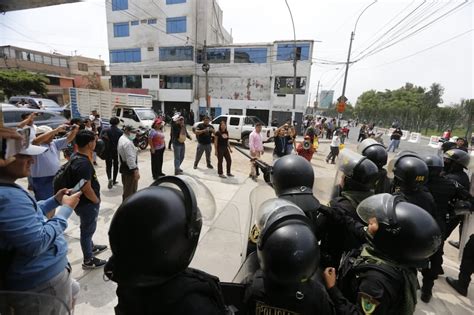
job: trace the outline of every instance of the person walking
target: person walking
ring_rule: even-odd
[[[256,165],[255,160],[260,158],[264,153],[263,141],[261,135],[262,125],[261,123],[257,123],[254,130],[250,133],[249,138],[249,146],[250,154],[253,159],[251,161],[251,167],[250,176],[255,182],[259,174],[259,170]]]
[[[70,166],[70,183],[72,188],[82,179],[87,181],[81,190],[82,194],[78,205],[75,210],[80,219],[80,241],[83,254],[83,260],[82,269],[93,269],[101,267],[107,262],[94,256],[108,249],[106,245],[95,245],[92,240],[94,234],[96,230],[98,217],[100,206],[100,185],[94,168],[91,162],[91,157],[96,145],[96,136],[93,132],[86,130],[80,130],[76,136],[77,152],[71,157]]]
[[[340,140],[340,131],[338,130],[337,129],[334,133],[330,146],[330,152],[326,158],[326,163],[329,163],[329,160],[331,160],[331,164],[335,164],[335,159],[339,154],[339,147],[341,143]]]
[[[221,120],[218,131],[215,133],[214,142],[215,153],[218,159],[218,175],[222,178],[227,178],[223,173],[223,160],[225,157],[226,163],[227,177],[235,177],[231,172],[231,167],[232,161],[230,153],[232,153],[232,150],[229,144],[229,137],[225,120]]]
[[[132,126],[125,126],[123,135],[120,137],[117,150],[118,152],[120,163],[120,172],[122,177],[123,191],[122,199],[123,201],[128,197],[137,191],[138,183],[140,176],[137,161],[137,149],[133,143],[134,138],[135,139],[137,130]]]
[[[184,118],[180,115],[177,120],[173,125],[172,130],[173,147],[174,157],[174,163],[175,175],[179,175],[183,173],[183,171],[180,167],[184,159],[185,153],[185,144],[186,138],[191,139],[188,133],[184,124]]]
[[[401,136],[402,138],[403,133],[400,128],[396,128],[393,132],[390,138],[390,143],[387,149],[387,152],[389,152],[391,148],[393,153],[396,149],[398,149],[400,142]]]
[[[365,124],[361,125],[357,142],[360,142],[366,139],[367,137],[367,128]]]
[[[198,142],[197,146],[195,159],[194,164],[194,169],[197,169],[198,165],[203,153],[205,152],[206,161],[208,169],[213,169],[211,162],[211,155],[212,147],[211,143],[212,141],[212,137],[215,131],[212,125],[210,125],[210,118],[207,116],[205,116],[202,123],[198,124],[195,131],[196,137]]]
[[[117,177],[119,169],[118,154],[117,150],[119,138],[124,134],[118,127],[118,125],[120,122],[117,117],[112,117],[110,120],[110,128],[103,129],[101,134],[101,138],[105,143],[105,152],[106,172],[108,180],[108,189],[112,189],[113,186],[117,184]]]
[[[165,148],[165,136],[163,130],[163,122],[161,118],[156,118],[152,125],[152,128],[149,134],[149,141],[151,157],[151,161],[152,175],[154,180],[156,180],[160,177],[166,175],[162,171],[163,159]]]

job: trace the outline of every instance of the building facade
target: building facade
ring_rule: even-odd
[[[47,97],[62,105],[69,102],[69,96],[68,89],[71,87],[92,87],[91,83],[96,77],[99,83],[105,73],[105,64],[103,60],[88,58],[80,56],[67,56],[59,54],[42,52],[14,46],[0,46],[0,69],[18,69],[40,74],[48,78],[49,82],[47,86],[48,92]],[[108,81],[106,81],[102,84],[107,90],[108,86]]]
[[[209,64],[208,79],[209,111],[211,116],[215,117],[221,114],[235,114],[256,115],[267,123],[275,119],[280,122],[293,118],[299,120],[306,107],[308,95],[306,89],[309,85],[313,41],[297,41],[297,54],[296,106],[293,110],[293,61],[294,41],[276,41],[271,43],[233,44],[231,35],[222,27],[222,11],[215,0],[185,0],[141,1],[113,0],[107,7],[107,17],[108,39],[110,54],[110,69],[112,90],[122,92],[148,93],[154,97],[154,110],[170,115],[176,110],[187,114],[191,110],[196,114],[203,114],[208,111],[206,104],[206,77],[202,67],[204,63]]]

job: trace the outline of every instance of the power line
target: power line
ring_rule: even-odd
[[[438,43],[421,50],[411,54],[391,61],[378,65],[371,67],[364,68],[359,70],[369,69],[376,68],[395,63],[400,61],[414,56],[442,45],[447,43],[453,40],[463,36],[473,31],[474,29],[470,29],[466,31],[450,38]]]

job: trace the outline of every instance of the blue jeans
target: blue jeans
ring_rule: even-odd
[[[92,248],[93,250],[93,243],[92,238],[96,230],[97,225],[97,221],[100,205],[101,204],[95,204],[89,203],[84,205],[76,207],[75,212],[80,218],[80,243],[84,258],[84,261],[91,259],[93,256]]]
[[[396,149],[398,149],[400,142],[400,140],[398,140],[393,139],[390,143],[388,149],[387,147],[387,152],[389,152],[392,147],[394,153]]]
[[[37,201],[44,200],[48,199],[54,195],[53,182],[54,176],[48,176],[44,177],[32,177],[32,181],[35,197]]]
[[[180,166],[182,163],[184,159],[185,153],[185,144],[177,143],[173,143],[174,160],[174,164],[175,172],[179,171],[180,170]]]

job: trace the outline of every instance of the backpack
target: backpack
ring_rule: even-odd
[[[55,175],[53,179],[53,186],[54,192],[55,194],[61,189],[66,188],[70,188],[74,185],[70,182],[72,181],[71,174],[71,166],[72,162],[80,158],[81,157],[77,155],[73,155],[70,159],[69,161],[62,165]]]

